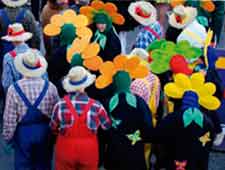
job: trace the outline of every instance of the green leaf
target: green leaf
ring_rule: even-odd
[[[137,103],[136,98],[133,94],[129,93],[126,93],[126,100],[128,104],[132,107],[136,108],[137,107]]]
[[[115,95],[114,95],[111,99],[109,103],[109,111],[112,112],[117,106],[119,102],[119,95],[117,94]]]

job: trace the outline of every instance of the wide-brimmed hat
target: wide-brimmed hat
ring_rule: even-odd
[[[20,41],[24,42],[32,38],[32,33],[28,32],[25,32],[23,25],[19,23],[15,23],[13,24],[8,26],[7,35],[2,37],[2,39],[7,41],[14,42],[19,41],[20,43]]]
[[[23,75],[27,77],[41,77],[45,72],[46,74],[47,66],[48,66],[47,62],[43,56],[41,56],[38,50],[30,49],[25,52],[20,54],[19,55],[15,57],[14,62],[15,67],[19,73],[20,72]]]
[[[6,6],[15,8],[18,7],[22,6],[28,2],[28,0],[2,0],[2,1]]]
[[[172,14],[169,15],[169,24],[173,27],[179,29],[181,29],[185,27],[194,21],[197,16],[197,9],[192,7],[184,7],[183,5],[180,5],[176,6],[173,10]]]
[[[90,72],[83,67],[79,66],[76,66],[72,68],[71,69],[66,77],[63,81],[63,85],[64,89],[68,92],[74,92],[81,89],[86,89],[84,88],[91,86],[89,85],[93,84],[96,78],[96,76],[91,74]]]
[[[134,2],[129,5],[128,10],[129,13],[136,21],[145,26],[147,26],[155,22],[157,18],[157,12],[155,7],[149,2],[141,1],[137,1],[139,2]]]

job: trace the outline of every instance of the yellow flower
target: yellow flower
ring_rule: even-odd
[[[147,76],[148,75],[148,71],[147,67],[142,65],[141,62],[141,60],[137,57],[127,58],[127,57],[123,55],[119,55],[114,58],[113,62],[109,61],[104,62],[100,67],[99,70],[101,74],[96,80],[96,87],[100,89],[102,89],[106,87],[112,83],[113,81],[113,76],[119,71],[124,71],[128,73],[129,73],[130,77],[133,78],[143,78]]]
[[[199,104],[209,110],[215,110],[219,108],[220,104],[220,103],[219,99],[214,96],[212,95],[214,95],[216,91],[216,87],[213,83],[209,82],[205,83],[205,78],[203,74],[201,73],[195,73],[190,77],[186,76],[188,75],[180,74],[176,74],[174,77],[174,82],[172,83],[167,83],[164,88],[165,94],[170,97],[178,99],[181,99],[186,91],[193,91],[198,95],[199,99]]]
[[[88,18],[84,15],[77,15],[75,11],[68,9],[70,10],[66,10],[63,14],[57,14],[51,17],[50,22],[50,23],[46,25],[44,29],[44,33],[48,36],[55,36],[60,34],[61,32],[62,27],[66,24],[71,24],[74,26],[76,33],[77,37],[81,38],[85,38],[90,39],[92,35],[92,31],[87,27],[88,23]]]

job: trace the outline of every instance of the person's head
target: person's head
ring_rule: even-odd
[[[47,67],[48,66],[47,62],[43,56],[41,56],[39,51],[38,50],[30,49],[23,53],[22,53],[15,57],[14,62],[15,67],[18,71],[19,72],[25,77],[31,78],[40,77],[44,74],[46,73]]]
[[[7,7],[14,8],[18,8],[24,5],[29,1],[27,0],[2,0],[2,3]]]
[[[100,32],[105,32],[107,25],[103,23],[98,23],[97,22],[96,27]]]
[[[71,68],[68,74],[64,80],[63,81],[63,86],[65,90],[69,93],[78,92],[84,92],[86,88],[93,84],[96,78],[96,76],[91,74],[90,72],[83,67],[79,66],[74,66],[76,67]]]
[[[95,23],[96,27],[99,31],[100,32],[106,32],[111,29],[112,25],[112,19],[106,14],[102,12],[103,13],[99,13],[94,16],[93,21]]]

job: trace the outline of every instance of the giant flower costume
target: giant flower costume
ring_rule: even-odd
[[[85,38],[89,40],[92,36],[92,31],[87,27],[88,23],[88,19],[86,16],[82,15],[78,15],[72,10],[67,10],[61,14],[57,14],[51,17],[50,22],[50,24],[46,25],[44,29],[44,33],[48,36],[55,36],[59,35],[60,37],[61,46],[62,45],[71,45],[75,38]]]

